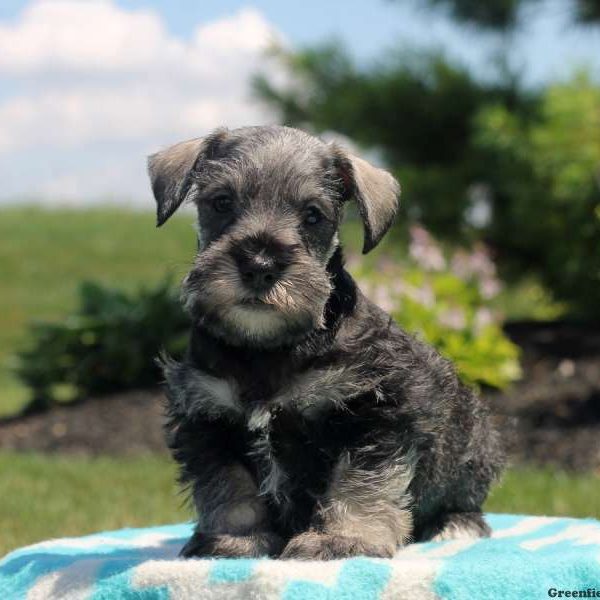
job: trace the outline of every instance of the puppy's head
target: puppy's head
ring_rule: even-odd
[[[183,142],[149,157],[149,171],[157,204],[158,226],[162,225],[186,199],[197,206],[199,230],[198,252],[193,267],[183,282],[183,298],[187,310],[213,332],[235,345],[272,347],[284,344],[323,325],[324,308],[331,292],[329,261],[338,247],[337,233],[344,204],[350,198],[356,199],[365,226],[364,252],[371,250],[381,239],[391,224],[397,208],[398,185],[391,175],[338,148],[298,130],[275,126],[243,128],[231,131],[219,130],[206,137]]]

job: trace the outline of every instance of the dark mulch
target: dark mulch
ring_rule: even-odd
[[[502,427],[513,461],[534,463],[540,465],[548,464],[578,471],[591,470],[600,475],[600,327],[573,323],[530,323],[507,325],[507,333],[522,348],[523,380],[503,394],[488,394],[494,412],[501,417]]]
[[[0,421],[0,449],[21,451],[28,450],[47,452],[66,452],[87,455],[109,454],[116,455],[127,455],[151,452],[162,452],[166,450],[162,432],[162,393],[156,390],[116,394],[52,408],[46,412]]]
[[[505,393],[486,393],[510,448],[511,461],[543,465],[549,464],[572,470],[600,472],[600,328],[562,323],[519,323],[507,327],[508,334],[523,348],[524,379]],[[117,455],[150,452],[165,452],[162,430],[162,395],[159,389],[118,394],[53,408],[47,412],[0,421],[0,449],[66,452],[90,455],[107,454]]]

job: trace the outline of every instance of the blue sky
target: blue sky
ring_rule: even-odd
[[[489,57],[500,42],[498,35],[478,36],[470,29],[457,27],[444,17],[416,8],[418,0],[390,2],[385,0],[304,0],[298,3],[270,0],[1,0],[0,5],[0,154],[0,202],[37,198],[51,203],[113,198],[147,202],[148,191],[143,156],[167,144],[204,133],[217,126],[272,122],[277,118],[249,98],[248,78],[259,69],[274,77],[282,76],[276,65],[264,61],[264,50],[274,38],[294,49],[335,38],[342,40],[362,65],[381,58],[390,48],[439,48],[485,77],[490,73]],[[530,85],[565,78],[578,66],[588,66],[597,78],[600,73],[600,28],[585,30],[570,24],[568,0],[550,0],[526,11],[522,30],[510,41],[511,59]]]
[[[450,20],[422,8],[423,2],[416,0],[306,0],[300,2],[287,2],[283,0],[258,0],[250,3],[266,15],[271,22],[287,36],[294,45],[307,45],[321,42],[333,36],[344,41],[359,60],[367,61],[379,56],[388,48],[400,45],[443,48],[458,60],[480,70],[486,70],[488,52],[499,46],[500,38],[494,34],[482,36],[465,27],[458,27]],[[514,64],[523,70],[525,78],[532,84],[563,77],[578,65],[600,69],[600,28],[587,30],[574,26],[569,17],[571,6],[569,0],[547,0],[540,5],[526,10],[524,23],[512,43]],[[180,35],[189,35],[195,22],[213,19],[234,12],[249,2],[237,0],[205,1],[183,0],[176,1],[152,0],[142,3],[160,12],[173,31]],[[140,2],[135,0],[119,0],[120,5],[130,7],[140,6]]]
[[[461,61],[481,69],[485,67],[485,55],[499,43],[499,36],[491,35],[483,37],[463,28],[457,27],[449,20],[418,7],[424,3],[415,0],[304,0],[300,2],[288,2],[276,0],[115,0],[117,5],[130,10],[146,8],[159,12],[172,34],[183,37],[189,37],[198,23],[211,21],[233,14],[241,8],[251,6],[259,10],[295,45],[302,46],[321,42],[333,36],[344,41],[359,60],[366,61],[378,56],[386,49],[399,44],[441,47]],[[574,26],[569,17],[571,6],[570,0],[547,0],[526,10],[522,29],[512,42],[514,62],[523,68],[527,80],[533,84],[562,77],[576,66],[588,66],[600,70],[600,28],[581,28]],[[30,2],[26,0],[3,0],[0,4],[0,21],[15,19]]]

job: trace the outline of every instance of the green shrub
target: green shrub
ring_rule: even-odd
[[[583,74],[566,83],[550,87],[544,94],[540,118],[536,123],[524,122],[504,107],[496,106],[483,110],[478,119],[478,142],[485,158],[490,164],[490,183],[493,191],[494,215],[488,236],[519,272],[537,271],[556,298],[567,302],[569,310],[574,314],[597,320],[600,303],[600,87]]]
[[[70,399],[122,390],[156,385],[160,376],[153,359],[162,347],[175,356],[181,354],[187,341],[188,323],[169,278],[150,289],[141,289],[134,293],[127,293],[89,282],[82,283],[79,292],[79,309],[60,323],[35,323],[31,325],[32,345],[19,354],[17,374],[33,392],[33,406],[43,406],[66,397]]]
[[[17,374],[33,392],[33,407],[42,407],[58,400],[83,398],[106,393],[155,385],[161,378],[153,359],[162,347],[171,355],[180,356],[185,349],[189,322],[182,310],[174,287],[168,278],[154,288],[128,293],[88,282],[81,285],[78,310],[60,323],[34,323],[31,327],[32,343],[28,349],[20,353]],[[471,383],[502,388],[519,375],[517,349],[503,334],[498,322],[499,316],[485,306],[501,287],[496,277],[494,265],[482,245],[471,252],[457,250],[449,260],[431,236],[422,228],[414,226],[411,230],[410,259],[396,261],[390,258],[393,253],[380,254],[377,260],[360,261],[353,270],[364,290],[381,306],[392,313],[403,327],[422,336],[455,362],[463,379]]]
[[[389,254],[380,255],[375,263],[356,260],[350,255],[349,265],[367,296],[393,315],[399,324],[433,345],[456,364],[460,376],[466,382],[474,385],[502,388],[520,376],[518,349],[504,334],[500,325],[501,315],[489,308],[490,301],[500,292],[502,286],[496,275],[496,269],[484,245],[478,244],[470,251],[460,249],[447,256],[431,235],[420,226],[413,226],[410,231],[409,258],[402,260],[392,260]]]

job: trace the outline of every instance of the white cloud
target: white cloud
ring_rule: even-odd
[[[145,154],[168,143],[199,135],[221,125],[236,126],[273,120],[249,96],[249,77],[264,66],[264,51],[274,42],[282,43],[282,37],[257,10],[247,7],[226,18],[198,25],[190,39],[175,38],[166,28],[158,14],[148,10],[124,10],[109,0],[38,0],[30,3],[15,22],[0,24],[0,77],[11,83],[0,101],[0,172],[4,173],[0,199],[18,196],[64,197],[110,195],[148,195],[143,174]],[[136,173],[124,171],[135,163]],[[23,178],[24,173],[42,174]],[[123,182],[128,179],[135,181],[135,185]]]
[[[170,40],[158,16],[152,12],[144,11],[129,12],[121,10],[109,2],[94,0],[87,2],[68,0],[34,1],[23,12],[17,24],[0,26],[0,70],[19,74],[39,72],[43,70],[79,69],[84,70],[128,70],[146,66],[155,58],[165,52],[169,55],[182,51],[182,44],[174,40]]]

